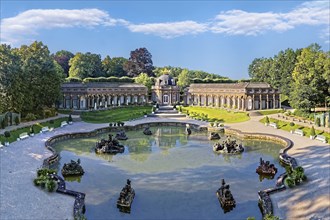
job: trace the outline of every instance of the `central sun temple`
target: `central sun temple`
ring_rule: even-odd
[[[156,102],[161,105],[173,105],[179,103],[186,105],[216,107],[234,109],[244,111],[281,108],[280,99],[280,90],[271,87],[268,83],[255,83],[251,82],[231,83],[193,83],[180,94],[180,87],[176,84],[176,80],[168,74],[164,74],[155,80],[155,84],[151,89],[151,101]],[[63,83],[61,87],[63,95],[63,99],[59,106],[60,108],[67,109],[81,110],[102,109],[113,106],[117,106],[135,104],[144,104],[149,101],[148,92],[148,88],[143,85],[135,83],[97,82],[90,82],[86,83],[76,82],[70,82],[68,83]]]

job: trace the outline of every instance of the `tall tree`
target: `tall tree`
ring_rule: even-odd
[[[59,99],[60,95],[60,87],[63,77],[63,72],[59,70],[59,65],[57,68],[55,62],[51,56],[49,51],[47,47],[41,42],[35,42],[28,46],[23,45],[18,51],[22,61],[23,81],[22,83],[24,91],[24,104],[22,108],[23,113],[30,112],[35,112],[46,106],[50,107]]]
[[[150,52],[145,48],[140,48],[133,51],[131,51],[129,60],[124,64],[124,69],[127,73],[128,76],[135,77],[139,75],[141,73],[145,73],[149,76],[154,76],[153,69],[154,69],[152,60],[152,56]]]
[[[103,71],[102,70],[102,65],[101,56],[98,54],[93,54],[89,52],[88,52],[84,54],[80,53],[77,53],[74,57],[70,59],[69,64],[70,65],[69,74],[70,77],[77,77],[83,79],[89,77],[99,77],[104,75]]]
[[[22,75],[21,62],[20,58],[16,52],[18,50],[13,50],[10,46],[5,44],[1,44],[0,47],[0,107],[0,113],[3,112],[12,111],[17,112],[21,112],[23,105],[24,96],[24,92],[23,88],[24,86],[23,82],[25,81]]]
[[[115,57],[111,59],[109,56],[106,56],[104,60],[102,61],[102,65],[103,71],[106,77],[114,76],[118,77],[127,76],[127,74],[125,70],[123,69],[124,63],[128,60],[122,57]]]
[[[74,57],[74,54],[70,52],[65,50],[61,50],[61,51],[56,52],[54,56],[54,59],[63,69],[65,77],[68,77],[69,75],[69,68],[70,68],[69,64],[69,60]]]
[[[181,89],[183,89],[188,86],[190,85],[189,71],[186,69],[185,69],[179,74],[178,79],[178,83],[177,83],[179,87],[180,85]]]
[[[152,77],[150,77],[145,73],[141,73],[140,75],[134,78],[136,84],[137,83],[142,84],[146,86],[147,87],[150,92],[151,90],[151,88],[154,83],[153,82],[151,78]]]
[[[273,61],[272,58],[257,58],[253,60],[248,69],[249,75],[252,79],[252,81],[263,82],[271,82],[271,80],[269,74],[269,70],[272,66]]]
[[[294,70],[292,74],[293,82],[292,89],[290,97],[290,102],[294,108],[297,108],[303,111],[308,112],[312,108],[318,105],[324,105],[329,94],[329,88],[330,84],[326,80],[327,75],[329,75],[329,69],[327,69],[329,60],[329,55],[326,53],[320,50],[320,46],[317,44],[313,44],[308,47],[303,49],[298,57]]]

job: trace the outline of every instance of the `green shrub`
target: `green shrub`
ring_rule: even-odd
[[[53,192],[56,186],[56,184],[54,180],[50,179],[49,178],[46,182],[45,186],[46,188],[49,192]]]
[[[109,125],[111,128],[113,124],[111,123],[109,123]]]
[[[212,122],[211,121],[210,126],[213,127],[214,123]]]
[[[35,126],[31,125],[30,130],[30,134],[34,134],[35,132],[34,131],[34,127]]]
[[[256,220],[255,217],[248,217],[247,220]]]
[[[266,214],[266,217],[265,215],[264,220],[280,220],[280,218],[271,214]]]
[[[295,182],[291,177],[287,177],[285,180],[285,184],[289,187],[291,188],[295,186]]]
[[[32,113],[28,113],[25,118],[27,121],[33,121],[37,119],[37,116],[36,115]]]
[[[50,124],[54,124],[54,120],[50,120],[49,122]]]
[[[315,130],[313,125],[310,131],[310,135],[312,136],[315,136],[316,135]]]
[[[289,126],[290,125],[292,127],[296,124],[294,122],[290,122]]]

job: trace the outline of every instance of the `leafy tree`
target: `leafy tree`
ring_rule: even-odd
[[[115,57],[111,59],[109,56],[105,56],[107,57],[102,61],[102,65],[103,71],[106,77],[114,76],[118,77],[127,76],[127,74],[125,70],[124,71],[123,67],[126,61],[128,60],[122,57]]]
[[[145,73],[149,76],[154,76],[153,69],[154,69],[152,60],[152,56],[150,52],[145,48],[140,48],[133,51],[131,51],[129,60],[124,64],[124,69],[127,73],[127,75],[131,77],[135,77],[139,75],[141,73]]]
[[[22,109],[23,113],[39,111],[45,106],[50,107],[59,99],[60,95],[60,86],[63,79],[63,72],[59,71],[59,68],[56,68],[56,64],[50,55],[48,48],[41,42],[36,41],[29,46],[23,45],[18,51],[22,61],[22,72],[23,72],[20,84],[22,90],[24,95],[16,98],[23,98],[23,104]]]
[[[270,58],[257,58],[253,60],[248,69],[249,75],[252,79],[252,81],[263,82],[268,82],[270,81],[269,70],[271,68],[272,64],[272,59]]]
[[[153,82],[149,76],[145,73],[141,73],[138,77],[135,77],[135,82],[141,84],[146,85],[144,86],[148,87],[149,92],[151,88],[154,83]]]
[[[69,68],[70,68],[69,64],[69,60],[74,57],[74,54],[70,52],[65,50],[63,50],[56,52],[53,56],[55,61],[62,67],[65,77],[68,77],[69,75]]]
[[[327,83],[326,79],[329,72],[327,68],[329,60],[329,55],[320,50],[320,46],[316,44],[313,44],[308,47],[303,49],[300,55],[298,56],[296,65],[292,74],[293,81],[292,88],[289,99],[292,106],[303,111],[304,112],[308,112],[312,108],[318,105],[326,103],[326,97],[330,96],[329,89],[330,84]]]
[[[88,52],[84,54],[80,53],[77,53],[69,62],[70,67],[69,72],[69,77],[78,77],[82,79],[89,77],[99,77],[104,75],[102,69],[102,65],[101,56],[98,54],[93,54],[89,52]]]
[[[5,112],[10,111],[17,112],[21,112],[23,107],[24,93],[23,86],[24,88],[23,81],[24,83],[23,75],[21,67],[21,60],[18,54],[17,55],[17,50],[11,49],[10,45],[2,44],[0,46],[0,107],[0,112]]]
[[[182,89],[190,85],[190,79],[188,74],[188,70],[186,69],[182,70],[182,71],[178,77],[178,83],[177,83]]]

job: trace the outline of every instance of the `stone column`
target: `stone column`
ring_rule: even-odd
[[[273,109],[275,109],[276,108],[275,103],[275,94],[273,94]]]
[[[259,106],[260,106],[259,109],[262,110],[262,95],[260,93],[259,98],[260,101]]]
[[[256,109],[255,108],[255,97],[253,93],[252,100],[252,110]]]
[[[63,95],[63,109],[67,108],[66,107],[66,98],[65,97],[67,96]]]
[[[279,99],[278,97],[279,108],[281,108],[281,106],[280,95],[278,95]]]
[[[71,104],[70,109],[73,109],[73,95],[70,95],[70,106]]]
[[[78,104],[77,102],[77,107],[80,111],[80,95],[77,95],[77,100]]]
[[[269,95],[267,93],[266,98],[266,108],[269,109]]]
[[[241,107],[241,100],[238,96],[237,105],[238,103],[237,107],[239,111]]]

